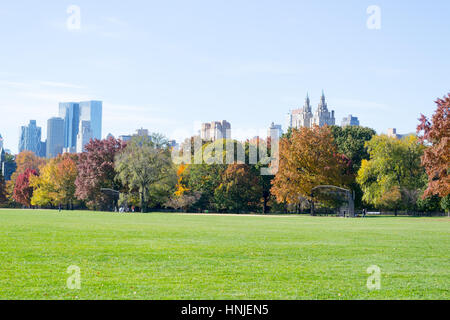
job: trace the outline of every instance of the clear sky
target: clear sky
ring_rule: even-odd
[[[430,116],[435,108],[434,100],[450,91],[450,0],[375,0],[267,1],[261,0],[99,1],[76,0],[32,1],[15,0],[0,2],[0,132],[5,140],[5,147],[17,152],[19,128],[34,118],[42,128],[45,137],[47,119],[58,114],[58,101],[103,100],[103,134],[130,134],[140,127],[163,133],[178,140],[192,133],[200,122],[225,119],[231,122],[233,138],[251,137],[265,131],[272,121],[285,125],[285,115],[292,108],[301,106],[308,91],[315,110],[323,88],[330,108],[335,110],[338,125],[348,113],[359,117],[361,124],[383,132],[393,126],[401,133],[414,132],[420,112]],[[80,30],[69,30],[67,26],[67,9],[72,4],[80,7]],[[381,29],[368,29],[367,7],[377,5],[381,10]]]

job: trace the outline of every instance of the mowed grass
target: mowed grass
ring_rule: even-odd
[[[377,217],[362,219],[345,219],[332,217],[183,215],[162,213],[133,214],[87,212],[63,212],[39,210],[0,210],[0,299],[450,299],[450,218]],[[366,271],[371,264],[381,267],[381,289],[370,291],[366,286],[368,275]],[[81,269],[81,290],[67,289],[67,267],[75,265]]]

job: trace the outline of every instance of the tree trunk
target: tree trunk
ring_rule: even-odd
[[[144,213],[144,191],[141,191],[140,194],[140,201],[141,213]]]

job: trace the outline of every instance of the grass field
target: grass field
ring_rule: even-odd
[[[160,214],[132,214],[81,212],[62,212],[39,210],[0,210],[0,299],[450,299],[450,218],[377,217],[362,219],[353,219],[289,216],[237,216]],[[381,289],[371,291],[366,288],[367,268],[374,264],[381,268]],[[81,271],[81,290],[69,290],[66,285],[68,276],[67,267],[77,265]]]

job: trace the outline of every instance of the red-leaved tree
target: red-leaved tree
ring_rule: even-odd
[[[420,141],[429,146],[424,152],[422,159],[422,164],[425,168],[428,176],[428,187],[424,193],[424,197],[435,195],[442,197],[447,197],[450,193],[450,177],[449,175],[450,167],[450,93],[442,99],[436,100],[437,108],[432,117],[431,122],[422,114],[417,129]]]
[[[106,209],[110,203],[108,196],[101,191],[101,188],[110,188],[116,190],[120,188],[115,178],[114,163],[114,159],[117,153],[125,147],[125,143],[112,137],[104,140],[91,140],[85,147],[86,152],[80,153],[77,167],[78,171],[78,175],[75,182],[76,188],[75,196],[81,200],[86,201],[87,205],[96,209]]]
[[[37,176],[38,174],[36,170],[27,168],[25,172],[18,175],[16,181],[13,193],[13,199],[17,202],[25,206],[30,206],[31,199],[33,195],[33,188],[29,184],[31,175]]]

